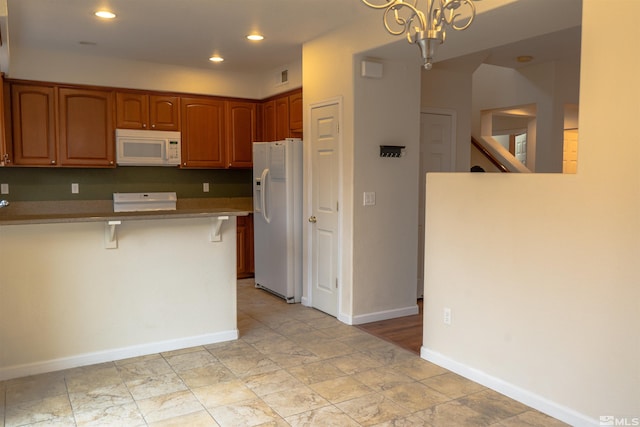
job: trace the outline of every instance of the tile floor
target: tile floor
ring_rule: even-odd
[[[291,305],[253,287],[252,279],[238,281],[238,296],[240,340],[174,351],[0,382],[0,426],[331,426],[560,426],[564,424],[424,360],[412,353],[300,304]]]

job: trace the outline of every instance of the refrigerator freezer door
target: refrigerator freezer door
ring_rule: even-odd
[[[286,180],[286,163],[287,159],[286,152],[287,143],[280,143],[278,142],[271,145],[269,154],[270,160],[269,164],[272,171],[272,180]]]

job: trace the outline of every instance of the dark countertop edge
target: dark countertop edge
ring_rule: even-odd
[[[31,215],[25,215],[17,216],[7,219],[0,219],[0,226],[34,224],[72,223],[85,222],[130,221],[168,219],[201,218],[225,216],[247,216],[251,212],[242,210],[224,209],[217,210],[212,209],[201,211],[183,211],[171,211],[167,210],[161,211],[131,212],[112,212],[88,215],[84,214]]]

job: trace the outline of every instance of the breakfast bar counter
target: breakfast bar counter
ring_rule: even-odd
[[[0,225],[60,223],[105,221],[112,220],[136,220],[190,218],[206,217],[222,215],[245,216],[252,211],[252,198],[192,198],[190,199],[178,199],[176,210],[166,210],[135,212],[114,212],[113,201],[109,200],[83,200],[10,202],[9,206],[0,209]]]
[[[251,212],[251,198],[245,199],[179,199],[175,211],[139,212],[114,212],[110,201],[14,202],[0,211],[0,380],[124,358],[231,340],[238,338],[236,299],[236,217]]]

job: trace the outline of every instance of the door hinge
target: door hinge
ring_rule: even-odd
[[[335,286],[337,290],[338,287],[338,280],[336,277],[335,282]]]
[[[336,212],[340,211],[339,210],[339,203],[337,200],[336,205]]]

